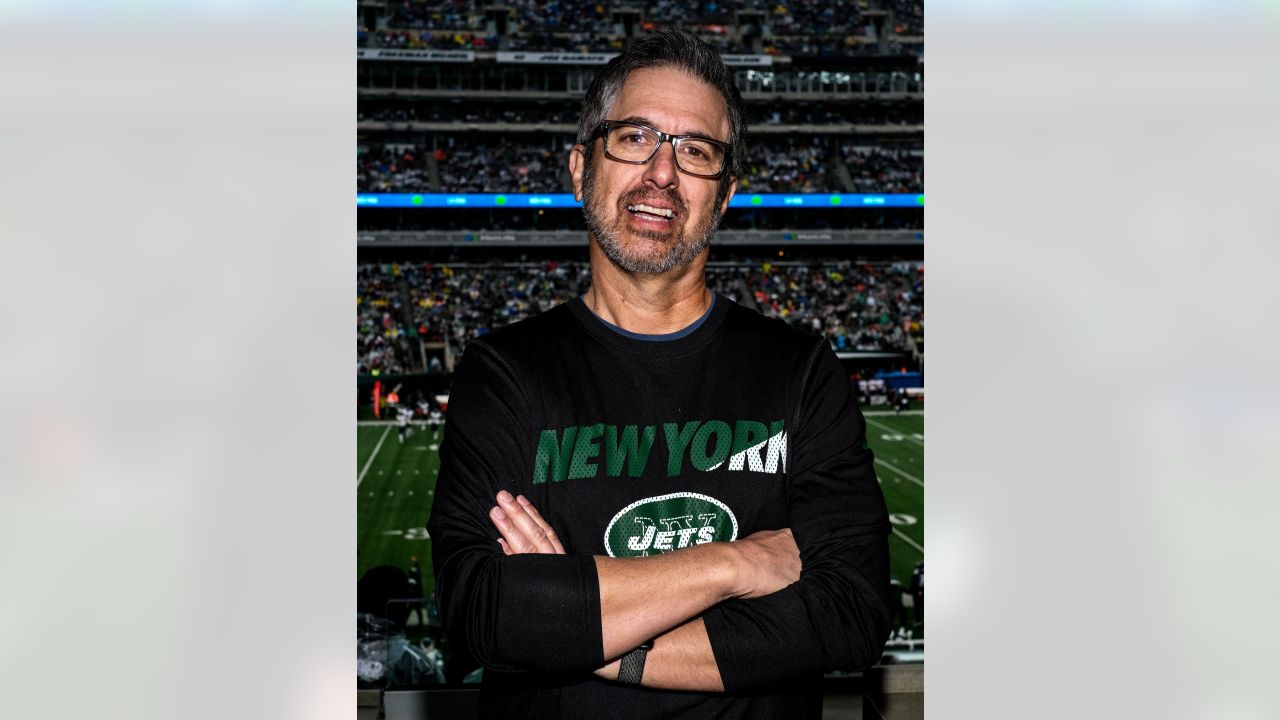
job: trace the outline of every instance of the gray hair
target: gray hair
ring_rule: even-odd
[[[580,114],[576,142],[585,147],[584,158],[589,174],[593,147],[592,134],[611,110],[627,78],[635,70],[672,67],[682,70],[714,87],[724,99],[730,128],[728,142],[730,149],[730,163],[720,181],[720,197],[726,193],[731,177],[742,177],[745,162],[746,124],[744,103],[731,73],[717,52],[693,34],[680,30],[665,28],[654,31],[637,41],[613,59],[596,75],[587,91]]]

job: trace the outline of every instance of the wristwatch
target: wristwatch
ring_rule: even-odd
[[[617,680],[621,683],[640,685],[648,652],[653,648],[654,640],[649,639],[632,651],[622,656]]]

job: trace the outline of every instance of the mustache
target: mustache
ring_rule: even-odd
[[[687,207],[678,194],[673,191],[664,192],[643,188],[637,188],[619,197],[619,206],[624,208],[629,205],[644,203],[649,205],[648,201],[665,201],[664,204],[672,206],[680,215],[687,215]]]

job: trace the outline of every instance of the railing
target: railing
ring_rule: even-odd
[[[924,693],[924,666],[920,664],[875,666],[862,673],[841,677],[827,677],[824,682],[824,720],[861,719],[866,720],[917,720],[923,717]],[[357,720],[424,720],[428,718],[443,718],[469,720],[478,716],[479,688],[475,685],[424,690],[359,690],[357,702]]]

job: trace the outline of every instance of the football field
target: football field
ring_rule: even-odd
[[[430,563],[430,542],[424,527],[431,508],[438,466],[438,440],[430,430],[416,425],[412,436],[401,444],[395,424],[362,423],[358,425],[357,472],[358,579],[369,568],[386,563],[407,569],[411,556],[417,556],[423,568],[424,595],[429,595],[434,584]],[[888,505],[893,529],[889,542],[892,574],[906,586],[916,562],[923,559],[923,462],[924,422],[923,411],[910,411],[897,415],[891,410],[865,409],[868,440],[876,456],[875,469]]]

